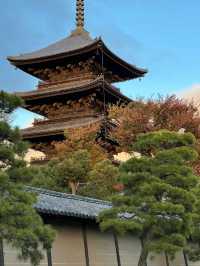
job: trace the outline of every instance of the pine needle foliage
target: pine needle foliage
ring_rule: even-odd
[[[99,219],[102,230],[112,229],[121,234],[128,232],[138,235],[143,243],[138,266],[145,266],[150,252],[161,253],[165,251],[172,259],[178,251],[186,250],[188,245],[188,241],[193,233],[195,228],[193,216],[196,211],[197,198],[194,193],[194,189],[198,187],[199,179],[193,172],[190,163],[196,160],[198,155],[194,148],[195,144],[195,138],[191,133],[181,134],[164,130],[139,135],[133,145],[136,151],[140,152],[143,156],[140,158],[133,158],[120,166],[120,180],[124,186],[123,194],[115,195],[112,200],[113,208],[105,211],[100,214]]]
[[[25,260],[30,260],[33,266],[38,265],[43,256],[40,248],[49,249],[51,245],[54,235],[54,231],[48,226],[44,225],[42,220],[33,207],[36,202],[36,195],[26,192],[23,184],[26,178],[26,174],[30,171],[26,167],[26,163],[24,162],[23,157],[27,149],[27,144],[22,139],[19,130],[16,128],[13,129],[8,123],[11,112],[21,105],[22,101],[17,96],[8,94],[4,92],[0,92],[0,241],[5,243],[6,242],[14,248],[18,250],[20,259]]]

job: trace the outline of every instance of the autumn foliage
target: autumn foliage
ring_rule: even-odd
[[[139,134],[157,131],[163,129],[174,131],[178,131],[180,130],[193,133],[197,140],[197,149],[200,149],[200,118],[198,108],[191,103],[189,103],[175,96],[170,96],[166,97],[161,97],[156,100],[152,99],[146,101],[142,100],[133,101],[127,105],[114,105],[109,107],[108,112],[108,124],[110,122],[115,125],[112,129],[107,132],[109,138],[115,141],[119,145],[115,145],[115,153],[126,151],[128,152],[133,151],[133,145],[136,140],[136,138]],[[107,150],[103,147],[101,142],[97,141],[97,136],[102,126],[102,122],[100,122],[83,127],[67,130],[65,134],[66,136],[66,140],[59,143],[55,143],[55,157],[65,158],[67,154],[80,149],[85,149],[90,152],[92,165],[95,165],[96,163],[108,158],[112,158],[113,152]],[[198,162],[194,164],[195,171],[200,174],[200,163]]]
[[[56,143],[55,144],[55,156],[60,158],[61,159],[66,157],[66,155],[69,155],[75,151],[82,150],[82,149],[86,150],[90,153],[91,161],[92,166],[101,161],[107,159],[108,155],[106,151],[97,143],[96,139],[97,133],[100,129],[100,123],[94,123],[87,126],[79,128],[70,129],[65,132],[66,140],[62,142]]]
[[[169,96],[171,97],[162,98],[162,97],[157,100],[139,101],[132,101],[129,105],[125,106],[112,106],[109,111],[109,118],[116,121],[117,125],[116,129],[112,133],[112,137],[118,141],[119,145],[119,150],[125,150],[129,151],[133,149],[130,143],[134,143],[137,135],[141,133],[145,133],[162,129],[166,129],[172,131],[178,131],[183,128],[187,132],[192,132],[198,140],[200,137],[200,117],[198,113],[198,109],[191,103],[187,103],[181,99],[180,99],[175,96]]]

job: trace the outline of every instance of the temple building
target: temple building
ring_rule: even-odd
[[[24,99],[24,108],[30,111],[43,116],[43,120],[35,120],[33,127],[22,130],[23,138],[32,142],[34,148],[43,149],[46,154],[53,141],[62,141],[64,138],[64,133],[66,129],[81,127],[95,123],[105,118],[108,105],[113,104],[127,103],[132,100],[122,94],[118,88],[112,84],[115,83],[143,77],[147,72],[145,69],[139,68],[125,61],[116,55],[105,45],[104,41],[100,38],[92,39],[90,35],[84,28],[84,0],[77,0],[76,29],[66,38],[40,50],[30,53],[17,56],[8,56],[9,62],[17,68],[39,79],[39,83],[37,89],[32,91],[16,93]]]

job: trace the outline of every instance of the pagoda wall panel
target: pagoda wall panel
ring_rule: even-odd
[[[58,64],[60,65],[50,67],[33,70],[33,75],[38,76],[44,81],[47,82],[55,82],[66,81],[71,82],[76,80],[77,81],[81,82],[85,80],[93,80],[102,72],[101,70],[101,66],[97,63],[94,61],[94,57],[92,57],[87,60],[83,61],[72,62],[67,64]]]
[[[83,115],[81,116],[94,115],[100,113],[101,113],[104,107],[103,102],[96,98],[96,93],[90,93],[89,95],[85,95],[81,97],[81,95],[77,95],[77,97],[70,98],[66,97],[61,98],[63,99],[56,100],[42,104],[38,104],[33,106],[29,108],[30,111],[35,112],[49,119],[54,119],[60,117],[71,117],[73,118],[77,116],[75,115]]]

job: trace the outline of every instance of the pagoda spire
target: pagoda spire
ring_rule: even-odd
[[[82,30],[84,30],[84,0],[76,0],[76,25],[77,29]]]
[[[71,35],[76,35],[85,34],[89,35],[89,34],[84,28],[84,20],[85,22],[84,15],[85,12],[84,7],[84,0],[76,0],[76,29],[73,31],[72,31]]]

